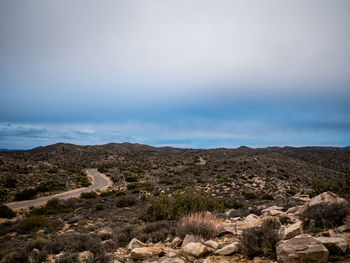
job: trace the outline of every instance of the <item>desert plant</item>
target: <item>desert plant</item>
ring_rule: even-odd
[[[320,229],[326,229],[334,227],[343,224],[344,219],[350,214],[349,207],[344,203],[336,203],[332,204],[324,203],[314,205],[306,209],[301,216],[301,220],[303,221],[303,228],[312,231],[316,231]]]
[[[263,222],[261,226],[252,227],[244,230],[240,238],[240,248],[243,254],[244,254],[250,258],[257,256],[262,256],[269,257],[274,259],[276,256],[276,244],[281,238],[280,231],[279,233],[280,223],[276,219],[272,218],[268,218]]]
[[[19,223],[17,227],[17,232],[21,234],[28,233],[32,231],[35,231],[41,228],[50,226],[50,222],[45,216],[39,215],[34,215],[36,216],[32,216],[22,219]]]
[[[224,220],[208,212],[199,212],[195,213],[191,213],[181,218],[178,224],[176,233],[179,237],[184,238],[186,234],[190,234],[202,237],[205,239],[209,239],[215,236],[223,230],[223,226]]]
[[[53,198],[48,201],[45,206],[40,207],[33,210],[32,213],[33,214],[49,215],[52,214],[65,213],[72,212],[74,209],[74,201],[70,199],[66,200],[59,199],[57,198]]]
[[[132,196],[128,195],[124,195],[119,197],[118,197],[116,201],[116,206],[119,207],[128,207],[133,205],[136,204],[137,200]]]
[[[0,218],[11,218],[17,215],[16,214],[12,209],[11,209],[7,206],[5,205],[0,205]]]
[[[243,192],[243,197],[244,195],[245,199],[251,200],[253,199],[257,199],[258,197],[256,193],[252,192]]]
[[[97,193],[92,191],[92,192],[81,193],[80,198],[89,199],[93,199],[99,196],[98,195]]]
[[[35,189],[26,189],[20,192],[17,192],[15,195],[15,199],[16,201],[25,200],[33,199],[36,195],[37,194],[37,190]]]
[[[155,197],[151,197],[147,199],[148,203],[148,206],[146,210],[141,216],[141,218],[147,221],[170,220],[178,220],[182,216],[192,212],[209,211],[214,211],[223,212],[223,205],[219,202],[217,198],[206,193],[202,192],[186,190],[186,191],[182,193],[178,192],[171,196],[163,195],[157,198]]]

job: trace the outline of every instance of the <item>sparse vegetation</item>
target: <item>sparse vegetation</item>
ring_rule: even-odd
[[[0,205],[0,218],[11,218],[17,215],[16,214],[12,209],[11,209],[5,205]]]
[[[84,193],[81,193],[80,198],[89,199],[93,199],[98,197],[98,194],[95,192],[88,192]]]
[[[126,195],[121,195],[123,196],[119,196],[116,201],[116,206],[119,207],[128,207],[133,205],[136,204],[137,200],[132,196]]]
[[[279,232],[280,227],[280,223],[275,219],[271,218],[272,219],[266,219],[262,224],[262,225],[244,230],[241,236],[240,241],[240,246],[241,250],[244,254],[250,258],[257,256],[263,256],[275,259],[276,255],[276,246],[277,242],[282,238]]]
[[[310,231],[316,231],[322,229],[328,229],[343,224],[344,219],[350,214],[349,208],[346,204],[342,203],[336,203],[332,204],[324,203],[314,205],[306,209],[301,216],[303,223],[303,228]]]
[[[50,226],[50,222],[45,216],[39,215],[34,215],[25,218],[20,221],[17,227],[17,232],[21,234],[27,233],[38,230],[38,229]]]
[[[170,220],[178,220],[182,216],[187,214],[191,212],[210,211],[223,211],[223,205],[219,203],[218,199],[205,193],[197,192],[188,190],[180,194],[179,192],[171,196],[162,195],[158,198],[152,197],[148,200],[149,204],[147,210],[142,216],[143,219],[147,221]]]
[[[34,199],[37,194],[37,190],[35,189],[26,189],[20,192],[16,193],[15,198],[16,201],[25,200],[27,200]]]
[[[198,212],[196,213],[192,213],[181,218],[178,224],[176,233],[179,237],[184,238],[187,234],[191,234],[197,236],[203,237],[207,240],[214,237],[223,230],[223,226],[224,220],[208,212]]]

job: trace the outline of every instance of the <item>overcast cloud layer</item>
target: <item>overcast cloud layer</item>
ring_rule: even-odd
[[[0,148],[29,148],[61,141],[82,144],[95,144],[127,141],[159,145],[208,148],[215,147],[236,147],[242,145],[261,147],[273,145],[321,145],[350,146],[350,18],[350,1],[344,0],[298,0],[288,1],[270,0],[168,1],[164,0],[154,1],[97,1],[85,0],[39,1],[1,0],[0,8]]]

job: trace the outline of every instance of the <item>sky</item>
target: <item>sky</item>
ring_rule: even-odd
[[[51,0],[0,0],[0,148],[23,149],[60,142],[88,145],[102,144],[112,142],[128,142],[188,148],[235,148],[243,145],[251,147],[284,146],[350,146],[350,1],[346,0],[176,0],[123,0]]]

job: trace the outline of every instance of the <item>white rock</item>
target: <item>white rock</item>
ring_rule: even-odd
[[[319,241],[329,250],[330,254],[333,254],[346,253],[348,244],[346,239],[341,237],[317,237],[319,238],[315,238]]]
[[[222,255],[230,255],[239,251],[238,246],[239,242],[235,242],[233,243],[232,243],[228,245],[227,245],[220,249],[216,251],[215,250],[215,254]]]
[[[200,257],[204,256],[210,252],[211,250],[206,246],[200,243],[196,242],[191,242],[182,247],[182,251],[186,254],[195,257]]]
[[[300,221],[297,222],[291,225],[284,229],[284,239],[289,239],[294,237],[302,233],[302,222]]]
[[[203,243],[206,247],[207,246],[210,247],[214,249],[217,249],[219,246],[220,245],[216,242],[212,240],[208,240]]]
[[[185,245],[191,242],[203,242],[204,240],[200,237],[193,235],[187,234],[182,242],[182,246],[186,246]]]
[[[175,248],[175,247],[179,247],[183,241],[181,238],[177,237],[175,237],[171,243],[171,246]]]
[[[346,203],[345,199],[339,197],[335,194],[329,191],[320,194],[314,197],[310,200],[309,207],[315,205],[323,203],[327,203],[331,204],[338,203]]]
[[[128,250],[130,251],[134,249],[135,248],[145,247],[146,245],[146,244],[142,242],[135,238],[133,238],[129,243],[127,247]]]
[[[94,258],[94,254],[92,252],[88,251],[86,251],[78,253],[78,262],[81,263],[87,263],[92,262],[93,258]]]
[[[135,259],[144,259],[149,258],[153,256],[158,256],[162,254],[163,254],[163,250],[161,248],[157,247],[142,247],[138,248],[134,248],[131,252],[131,257]]]
[[[278,242],[276,249],[277,259],[279,263],[292,263],[296,262],[303,263],[307,263],[311,262],[316,263],[327,263],[328,259],[328,255],[329,253],[327,249],[317,240],[310,235],[306,234],[301,234],[291,239]]]

